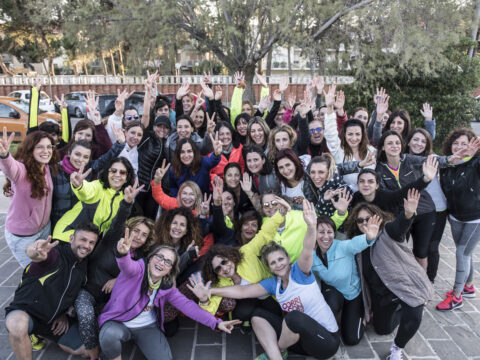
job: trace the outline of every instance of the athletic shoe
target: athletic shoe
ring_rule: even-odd
[[[45,346],[45,343],[43,339],[39,339],[36,335],[32,334],[30,336],[29,335],[31,343],[33,352],[34,351],[38,351],[42,350]]]
[[[463,299],[461,294],[459,298],[457,298],[453,293],[453,291],[451,291],[445,294],[446,298],[440,303],[436,306],[437,310],[444,311],[450,311],[459,308],[463,307]]]
[[[256,357],[255,360],[268,360],[270,359],[266,353],[262,353],[262,354]],[[289,351],[285,350],[281,352],[282,359],[285,360],[288,358],[288,352]]]
[[[390,351],[390,355],[387,356],[386,360],[402,360],[403,358],[403,349],[398,347],[395,343],[392,343]]]
[[[466,298],[471,298],[475,297],[475,289],[473,283],[470,287],[464,286],[462,293],[462,296]]]
[[[240,331],[242,335],[249,335],[251,333],[252,329],[251,325],[249,321],[244,321],[240,327]]]

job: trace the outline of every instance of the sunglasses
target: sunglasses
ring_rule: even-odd
[[[267,202],[263,203],[263,207],[266,208],[274,207],[278,205],[278,201],[274,200],[270,201],[272,202]]]
[[[121,169],[111,168],[110,167],[108,171],[113,174],[116,174],[118,171],[120,175],[127,175],[127,170]]]
[[[162,262],[168,267],[172,267],[173,266],[173,262],[169,259],[167,259],[161,254],[156,254],[153,256],[157,261]]]
[[[128,115],[130,116],[126,116],[125,119],[128,121],[137,120],[139,119],[139,115]]]
[[[356,223],[360,225],[360,224],[367,223],[369,222],[367,221],[369,221],[371,217],[367,216],[366,218],[358,218],[356,219]]]
[[[223,259],[217,267],[215,267],[214,271],[217,275],[218,274],[221,272],[222,268],[222,266],[225,266],[228,262],[228,260],[227,259]]]
[[[308,131],[312,134],[316,133],[316,132],[320,133],[322,131],[322,127],[318,127],[316,128],[311,129]]]

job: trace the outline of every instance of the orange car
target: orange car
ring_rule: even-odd
[[[3,134],[3,127],[7,126],[7,134],[10,135],[13,131],[15,134],[14,141],[22,141],[26,135],[28,123],[29,105],[22,102],[17,98],[0,96],[0,134]],[[44,112],[39,109],[38,112],[38,125],[48,120],[56,121],[61,128],[61,114],[50,112]]]

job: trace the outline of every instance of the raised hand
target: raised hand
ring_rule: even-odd
[[[332,84],[328,89],[328,90],[326,93],[325,90],[323,90],[323,94],[325,99],[325,103],[327,107],[333,107],[335,100],[335,95],[336,85]]]
[[[242,321],[237,319],[235,320],[227,321],[223,321],[217,324],[217,329],[229,334],[231,334],[232,329],[233,331],[234,326],[242,323]]]
[[[200,205],[200,215],[204,217],[207,217],[209,214],[210,209],[210,205],[212,198],[212,194],[210,194],[207,198],[207,194],[205,192],[203,199],[203,200]]]
[[[310,110],[311,109],[310,104],[310,100],[311,96],[308,90],[305,90],[304,92],[304,96],[300,103],[301,104],[297,106],[299,113],[302,118],[305,118],[307,114]]]
[[[189,93],[190,82],[186,82],[182,84],[177,91],[176,98],[180,100],[181,99]]]
[[[36,259],[40,261],[46,260],[48,256],[48,254],[52,248],[58,245],[59,241],[57,239],[56,241],[52,243],[51,241],[52,237],[48,236],[49,237],[45,240],[40,239],[34,242],[34,250],[36,253]]]
[[[480,139],[477,137],[472,137],[467,147],[461,149],[455,153],[450,156],[449,161],[451,163],[455,163],[462,160],[463,158],[470,157],[476,155],[480,148]]]
[[[424,180],[425,182],[429,182],[433,180],[437,173],[438,167],[438,161],[435,156],[428,156],[427,160],[423,164],[423,168]]]
[[[127,186],[124,190],[124,200],[129,203],[132,204],[134,200],[137,195],[144,187],[142,184],[139,188],[138,185],[138,177],[137,177],[134,182],[133,186]]]
[[[411,218],[414,215],[418,205],[419,200],[421,195],[419,191],[415,189],[409,189],[407,197],[408,198],[404,199],[404,207],[405,215],[407,219]]]
[[[60,111],[67,108],[68,104],[65,102],[64,98],[64,94],[62,93],[60,100],[56,95],[54,96],[55,100],[55,101],[58,105],[60,109]]]
[[[275,200],[277,201],[279,205],[279,209],[278,211],[284,216],[291,210],[291,206],[290,205],[287,201],[282,198],[278,196],[275,196],[274,199]]]
[[[256,73],[256,76],[258,81],[262,86],[263,87],[268,87],[268,85],[266,81],[266,78],[258,73]]]
[[[433,109],[430,104],[426,103],[423,104],[423,109],[420,110],[420,112],[425,119],[425,121],[432,121],[433,119]]]
[[[79,170],[78,172],[73,172],[70,176],[70,181],[75,188],[76,188],[80,187],[83,183],[83,181],[87,178],[90,173],[92,169],[91,168],[89,169],[84,173],[83,174],[84,168],[84,166],[82,166]]]
[[[213,191],[213,198],[214,204],[219,207],[222,203],[223,184],[223,180],[218,176],[215,176],[215,177],[211,183]]]
[[[154,73],[152,74],[151,75],[147,69],[147,76],[144,83],[145,87],[145,92],[149,94],[153,91],[152,90],[156,87],[156,82],[158,75],[158,70]]]
[[[285,92],[288,87],[289,83],[289,81],[287,77],[282,77],[280,80],[279,86],[279,90],[283,93]]]
[[[258,108],[260,112],[261,113],[263,113],[269,106],[270,108],[271,103],[271,99],[269,95],[266,95],[261,99],[259,103]]]
[[[205,100],[203,98],[203,90],[198,94],[192,94],[194,95],[196,99],[195,104],[195,110],[197,110],[201,108],[205,102]],[[212,90],[210,89],[209,89],[210,91]]]
[[[38,75],[37,77],[33,79],[33,84],[32,86],[36,88],[39,91],[43,83],[42,78],[41,79]]]
[[[154,180],[155,185],[160,185],[164,176],[168,170],[170,166],[170,163],[166,164],[166,160],[165,158],[162,162],[162,166],[157,169],[155,173]]]
[[[286,105],[288,109],[293,109],[294,106],[296,101],[296,95],[295,93],[291,93],[287,95]]]
[[[196,253],[196,257],[198,257],[199,253],[199,247],[195,244],[195,240],[193,240],[189,245],[187,248],[187,251],[191,250],[189,249],[194,249],[195,253]]]
[[[314,76],[313,82],[314,82],[317,92],[317,94],[322,94],[324,87],[324,81],[323,77],[316,75],[318,76]]]
[[[331,201],[333,205],[336,209],[338,211],[339,215],[343,215],[346,213],[348,206],[350,203],[352,199],[352,197],[350,193],[347,189],[348,188],[342,188],[342,189],[338,194],[338,200],[335,200],[335,197],[332,197]]]
[[[367,154],[366,158],[360,161],[358,166],[361,168],[367,167],[376,163],[376,150],[372,151],[369,151]]]
[[[12,132],[7,138],[7,129],[5,125],[3,128],[2,138],[0,140],[0,157],[6,158],[8,154],[11,144],[12,143],[16,133]]]
[[[210,116],[208,113],[209,112],[206,112],[207,122],[206,132],[210,135],[214,132],[216,125],[215,121],[216,113],[213,113],[211,117]]]
[[[281,101],[282,95],[282,91],[279,89],[275,89],[273,93],[273,97],[274,101]]]
[[[365,234],[367,239],[367,241],[371,241],[376,238],[380,229],[380,226],[382,222],[382,219],[377,215],[373,215],[368,221],[366,228]]]
[[[117,89],[117,97],[115,101],[115,115],[119,117],[123,115],[123,113],[125,106],[125,102],[134,92],[135,91],[128,92],[127,90],[123,90],[121,93],[119,89]]]
[[[314,204],[305,199],[303,201],[303,217],[308,227],[316,228],[317,220],[317,218]]]
[[[214,153],[216,156],[220,156],[222,152],[223,146],[222,148],[222,143],[219,139],[219,134],[217,131],[214,138],[210,132],[209,134],[213,147],[214,151]]]
[[[123,129],[114,125],[112,125],[111,128],[115,136],[117,142],[121,144],[124,144],[126,140],[125,135],[125,133]]]
[[[343,116],[344,113],[345,97],[344,93],[341,89],[340,91],[336,93],[336,96],[334,106],[337,110],[336,111],[338,112],[340,116]]]
[[[248,195],[252,193],[252,177],[246,172],[244,172],[243,176],[243,180],[240,180],[240,184],[243,191]]]
[[[243,72],[235,72],[234,76],[237,88],[238,87],[240,87],[245,88],[246,84],[245,81],[245,77]]]
[[[376,94],[374,94],[373,100],[375,104],[378,104],[378,100],[379,100],[386,97],[386,95],[387,95],[385,90],[382,86],[379,90],[378,86],[376,89]]]
[[[187,286],[198,299],[202,303],[206,303],[211,296],[210,290],[211,280],[205,284],[204,283],[200,272],[194,273],[189,277],[189,282],[187,282]]]
[[[119,254],[123,255],[127,254],[130,250],[133,238],[130,235],[130,231],[128,227],[125,227],[125,232],[124,237],[119,240],[117,244],[117,250]]]
[[[205,82],[201,81],[200,84],[201,87],[203,92],[205,95],[209,100],[213,100],[214,98],[214,94],[212,88],[209,87]]]
[[[385,94],[385,96],[381,97],[378,99],[377,100],[377,109],[376,107],[377,113],[377,122],[381,122],[382,121],[381,117],[388,111],[390,97],[389,96]]]
[[[222,88],[220,85],[216,85],[215,88],[215,92],[214,99],[217,100],[221,100],[222,98],[223,93]]]

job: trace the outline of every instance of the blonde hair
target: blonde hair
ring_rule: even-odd
[[[289,125],[285,124],[278,127],[276,127],[270,132],[268,140],[268,145],[269,151],[266,157],[273,163],[277,154],[279,150],[275,146],[275,136],[280,132],[285,132],[288,134],[290,141],[291,149],[297,140],[297,135],[293,128]]]
[[[192,189],[195,195],[195,199],[194,208],[197,212],[200,210],[200,206],[202,201],[202,193],[198,185],[194,182],[190,180],[183,182],[179,188],[177,195],[177,199],[179,206],[183,206],[181,202],[180,197],[181,193],[185,187],[188,187]]]
[[[250,145],[256,144],[251,137],[251,129],[254,124],[258,124],[262,129],[264,133],[265,145],[264,143],[263,149],[268,144],[268,140],[270,132],[270,129],[264,119],[258,116],[255,116],[249,121],[247,129],[246,144],[247,146]]]

